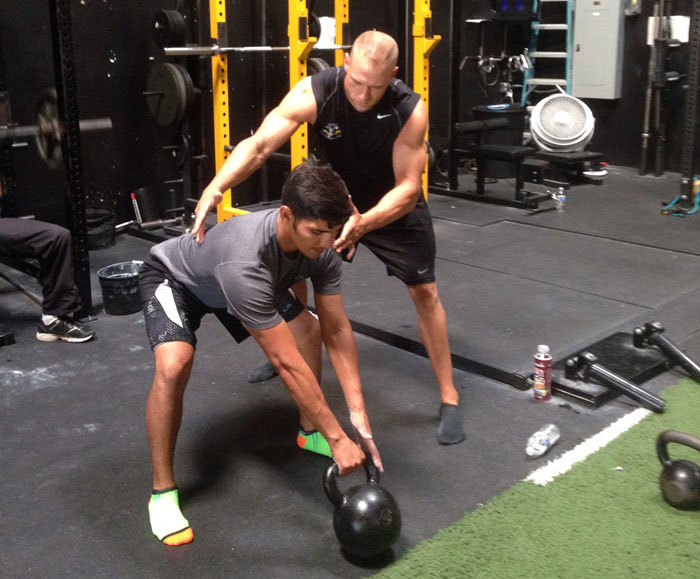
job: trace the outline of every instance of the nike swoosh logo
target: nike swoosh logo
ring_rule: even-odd
[[[391,116],[391,114],[385,114],[383,115],[378,113],[376,118],[380,120]]]
[[[418,270],[417,269],[417,274],[420,275],[422,275],[428,272],[429,270],[429,268],[424,268],[426,269]]]

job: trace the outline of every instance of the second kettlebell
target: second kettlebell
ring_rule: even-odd
[[[656,444],[657,455],[663,467],[659,477],[659,482],[662,494],[667,503],[679,509],[700,509],[700,466],[688,460],[671,460],[668,453],[667,444],[672,443],[682,444],[700,452],[700,439],[689,434],[673,430],[666,430],[659,434]]]

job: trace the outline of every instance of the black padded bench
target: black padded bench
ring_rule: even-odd
[[[485,183],[485,161],[493,160],[509,162],[513,164],[515,172],[515,198],[518,202],[523,200],[523,179],[522,164],[525,157],[535,154],[535,150],[529,147],[509,145],[487,144],[479,145],[474,149],[474,155],[477,161],[476,191],[478,195],[484,195],[485,191],[484,187]]]

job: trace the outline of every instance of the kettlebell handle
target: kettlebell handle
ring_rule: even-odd
[[[668,453],[667,446],[670,443],[675,443],[687,446],[700,452],[700,439],[690,434],[674,430],[667,430],[660,433],[657,439],[656,446],[657,454],[660,461],[664,466],[670,466],[673,462],[670,458]]]
[[[323,484],[325,492],[330,501],[338,508],[343,502],[343,495],[340,491],[337,482],[339,468],[337,463],[333,462],[324,472],[323,480]],[[364,467],[366,474],[368,484],[379,484],[380,480],[380,474],[378,469],[369,457],[364,462]]]

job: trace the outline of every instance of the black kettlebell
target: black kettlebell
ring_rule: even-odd
[[[700,509],[700,466],[688,460],[670,460],[667,450],[668,443],[674,443],[681,444],[700,451],[700,439],[689,434],[673,430],[666,430],[658,436],[656,444],[657,455],[663,466],[659,481],[663,497],[671,505],[680,509]]]
[[[335,507],[333,522],[335,533],[342,547],[350,553],[362,558],[368,558],[379,554],[390,548],[400,536],[401,528],[401,515],[398,505],[392,495],[379,484],[379,471],[369,458],[364,464],[368,483],[351,487],[344,495],[340,492],[337,484],[338,466],[335,462],[327,468],[324,474],[323,483],[326,494]]]

